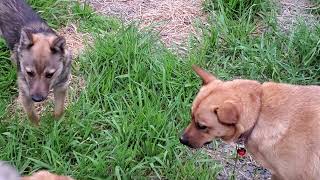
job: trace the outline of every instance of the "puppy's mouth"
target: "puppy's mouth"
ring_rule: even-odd
[[[209,142],[205,142],[204,145],[208,145],[211,144],[212,141],[207,141]]]
[[[212,141],[211,141],[204,143],[204,144],[199,146],[190,144],[187,144],[188,147],[193,149],[197,149],[202,148],[210,144],[211,144]]]

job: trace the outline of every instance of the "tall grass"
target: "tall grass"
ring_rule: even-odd
[[[319,50],[320,28],[319,24],[314,28],[310,28],[302,22],[289,35],[278,32],[275,26],[274,21],[270,21],[270,17],[274,17],[274,12],[261,9],[262,13],[257,14],[265,14],[269,16],[268,18],[255,18],[254,12],[240,16],[236,16],[237,14],[232,15],[238,19],[229,18],[224,9],[228,8],[229,4],[224,1],[218,1],[221,5],[218,13],[214,12],[212,24],[204,34],[204,42],[202,48],[199,52],[201,53],[205,64],[215,71],[228,79],[235,76],[240,77],[260,80],[261,81],[266,81],[270,80],[280,82],[304,84],[318,84],[319,80],[319,64],[315,62],[319,59]],[[267,25],[267,28],[257,34],[257,22],[248,20],[255,19]],[[257,4],[257,6],[262,7],[262,5]]]
[[[16,71],[14,67],[12,66],[10,58],[9,51],[6,47],[4,43],[1,39],[0,46],[0,90],[4,90],[0,92],[0,118],[4,116],[6,111],[7,105],[13,98],[12,96],[17,93],[16,88],[15,78],[16,76]]]

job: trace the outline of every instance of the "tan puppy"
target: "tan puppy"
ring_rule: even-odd
[[[199,67],[193,66],[194,71],[203,79],[203,86],[193,102],[192,109],[192,121],[185,130],[184,134],[180,137],[180,142],[191,147],[198,148],[211,141],[216,138],[220,138],[228,142],[236,142],[242,139],[248,149],[259,163],[271,171],[273,175],[271,179],[298,180],[314,180],[320,178],[320,86],[302,86],[274,83],[270,82],[261,84],[259,82],[250,80],[236,80],[223,82]]]
[[[31,176],[25,176],[20,179],[23,180],[74,180],[70,177],[66,176],[61,176],[54,174],[51,173],[47,171],[40,171],[36,173]]]

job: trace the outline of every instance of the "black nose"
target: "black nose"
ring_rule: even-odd
[[[32,95],[31,97],[33,101],[38,102],[40,102],[44,100],[46,98],[40,95]]]
[[[189,141],[187,140],[188,139],[183,136],[181,136],[179,140],[181,141],[179,142],[185,145],[189,146]]]

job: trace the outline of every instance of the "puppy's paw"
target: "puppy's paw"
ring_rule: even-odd
[[[38,115],[34,112],[30,114],[29,113],[28,117],[34,125],[39,126],[40,122],[40,118],[39,115]]]
[[[55,119],[59,119],[63,116],[64,112],[65,111],[55,111],[53,114],[53,115]]]

